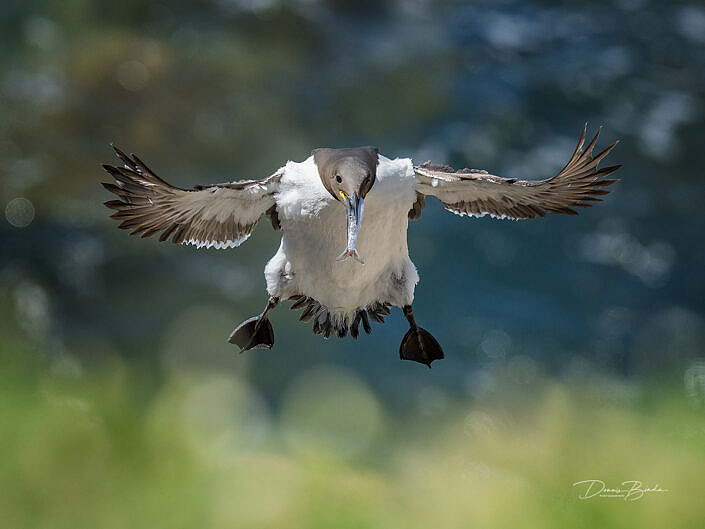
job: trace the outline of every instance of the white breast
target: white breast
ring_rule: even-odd
[[[269,294],[284,299],[293,295],[305,295],[313,298],[333,312],[348,313],[379,301],[399,306],[411,303],[414,285],[418,282],[417,271],[409,259],[406,236],[409,211],[415,199],[413,167],[409,159],[391,160],[380,155],[376,181],[365,200],[365,213],[359,233],[357,248],[365,264],[361,264],[353,260],[335,261],[336,257],[346,248],[346,222],[344,205],[334,199],[323,187],[312,157],[301,163],[288,162],[276,197],[278,213],[283,232],[281,245],[277,253],[266,266],[265,273]]]

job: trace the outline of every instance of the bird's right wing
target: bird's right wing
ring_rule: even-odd
[[[103,165],[104,169],[114,178],[115,183],[102,183],[105,188],[119,197],[119,200],[106,201],[105,206],[117,211],[110,217],[122,221],[118,228],[131,230],[131,234],[147,237],[161,232],[160,241],[170,239],[175,243],[192,244],[198,247],[230,248],[238,246],[250,236],[257,222],[263,214],[268,214],[276,227],[276,210],[274,195],[278,188],[282,169],[262,180],[246,180],[207,186],[197,186],[192,190],[186,190],[171,185],[155,174],[135,155],[128,156],[114,146],[116,153],[125,166],[119,167]]]

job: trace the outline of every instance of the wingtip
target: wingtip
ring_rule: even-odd
[[[125,167],[130,169],[134,171],[136,168],[135,162],[132,157],[129,156],[123,151],[113,143],[110,143],[111,146],[115,154],[118,158],[124,165]]]
[[[116,155],[121,159],[125,156],[124,152],[113,142],[111,142],[110,145]]]
[[[109,174],[114,178],[117,180],[117,176],[115,176],[119,174],[119,169],[114,166],[107,164],[101,164],[101,167]]]
[[[126,204],[121,200],[109,200],[104,202],[103,201],[103,205],[111,209],[115,210],[119,210],[123,208]]]

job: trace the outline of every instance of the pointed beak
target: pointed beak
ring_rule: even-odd
[[[364,265],[364,261],[360,257],[356,249],[357,238],[364,213],[364,200],[356,193],[351,197],[347,195],[344,199],[346,209],[347,229],[347,245],[346,250],[339,255],[336,260],[341,261],[349,258],[353,258],[360,263]]]

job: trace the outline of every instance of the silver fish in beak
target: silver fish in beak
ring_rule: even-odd
[[[341,261],[349,258],[353,258],[358,262],[364,265],[364,262],[359,255],[356,249],[357,238],[364,213],[364,201],[356,192],[352,197],[346,196],[344,199],[346,208],[347,232],[347,245],[346,250],[341,253],[336,259],[336,261]]]

